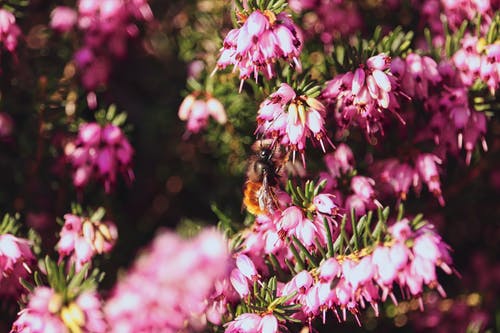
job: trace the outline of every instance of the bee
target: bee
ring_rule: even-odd
[[[258,140],[252,146],[252,151],[255,153],[250,157],[246,173],[247,179],[244,186],[244,194],[243,205],[251,214],[256,215],[274,212],[279,206],[276,191],[279,181],[281,168],[287,162],[288,154],[282,155],[280,150],[275,141],[268,139],[266,140]]]

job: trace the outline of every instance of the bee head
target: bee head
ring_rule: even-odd
[[[263,148],[265,149],[261,149],[258,154],[261,161],[267,161],[271,160],[271,158],[273,154],[273,150],[269,148]]]

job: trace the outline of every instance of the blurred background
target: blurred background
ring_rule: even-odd
[[[56,4],[75,5],[70,1],[5,1],[13,9],[24,36],[15,56],[1,52],[0,110],[12,120],[12,134],[0,138],[0,207],[2,212],[21,212],[21,220],[38,231],[44,248],[53,249],[60,226],[56,221],[71,210],[71,204],[77,202],[84,207],[105,207],[109,218],[118,225],[119,237],[115,249],[100,267],[107,273],[102,288],[110,289],[120,272],[130,264],[140,249],[148,243],[160,228],[177,229],[188,236],[204,225],[215,225],[219,219],[213,211],[214,206],[239,224],[247,217],[241,206],[246,163],[254,137],[256,111],[261,101],[246,93],[237,94],[237,81],[227,71],[210,78],[223,37],[232,26],[230,2],[215,0],[166,1],[156,0],[149,1],[156,20],[140,26],[141,36],[129,41],[127,55],[113,61],[107,87],[97,90],[99,109],[113,104],[128,115],[125,131],[135,151],[133,166],[135,181],[128,185],[120,179],[112,195],[105,194],[101,184],[92,184],[78,194],[71,185],[71,174],[62,160],[64,138],[75,134],[77,122],[94,120],[94,112],[86,106],[86,94],[70,66],[78,35],[68,36],[55,35],[48,27],[50,13]],[[480,327],[494,330],[500,326],[500,261],[500,124],[496,113],[490,120],[487,137],[489,151],[476,156],[469,167],[460,159],[450,159],[444,168],[443,189],[446,205],[442,208],[430,194],[409,198],[405,209],[410,214],[425,213],[454,251],[453,256],[459,275],[443,276],[441,280],[450,298],[444,300],[432,294],[426,296],[426,312],[415,311],[417,304],[403,302],[399,307],[385,305],[386,320],[375,320],[371,311],[367,313],[360,330],[355,323],[337,325],[333,315],[328,322],[339,332],[372,330],[382,332],[465,332],[468,323],[481,319]],[[376,25],[382,25],[386,31],[402,24],[403,29],[422,34],[421,18],[410,1],[365,0],[338,2],[338,12],[352,17],[353,25],[364,34],[370,34]],[[228,121],[224,126],[210,121],[207,129],[197,134],[186,135],[185,125],[176,114],[184,97],[200,84],[210,88],[226,109]],[[68,114],[62,105],[72,91],[76,96],[76,114]],[[321,153],[307,158],[312,171],[323,166]],[[311,25],[319,18],[311,12],[301,17],[297,24]],[[308,54],[304,62],[317,63],[317,52]],[[354,144],[361,146],[355,151],[364,152],[364,140],[353,138]],[[319,39],[313,35],[308,43],[320,43]],[[348,28],[340,33],[352,34]],[[251,84],[244,87],[251,93]]]

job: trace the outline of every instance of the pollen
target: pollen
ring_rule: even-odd
[[[248,181],[245,183],[243,204],[248,212],[254,215],[258,215],[266,213],[260,208],[258,198],[258,192],[262,186],[262,182],[256,182]]]

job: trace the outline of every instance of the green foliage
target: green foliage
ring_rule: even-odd
[[[367,59],[378,54],[383,53],[391,57],[404,56],[410,51],[414,33],[411,31],[406,32],[399,26],[384,36],[382,36],[382,27],[378,26],[374,31],[373,36],[369,39],[362,39],[359,35],[348,41],[340,41],[335,44],[334,51],[329,59],[335,69],[335,73],[344,73],[349,71],[353,71],[360,66],[364,65]]]
[[[46,259],[39,261],[40,271],[35,271],[33,276],[34,280],[34,285],[26,281],[22,281],[24,286],[31,291],[38,286],[49,286],[62,296],[64,302],[70,302],[77,298],[83,292],[95,290],[104,277],[104,272],[101,272],[96,268],[89,272],[90,262],[84,265],[79,272],[75,272],[75,268],[73,264],[68,272],[65,262],[57,263],[48,256],[44,258]]]
[[[268,10],[276,14],[281,12],[285,10],[288,6],[287,0],[246,0],[246,5],[251,11],[258,10],[256,9],[263,11]],[[241,11],[245,11],[244,3],[240,0],[236,0],[235,3],[236,7]]]
[[[8,234],[17,235],[21,225],[19,222],[19,214],[16,214],[13,216],[9,214],[5,214],[0,224],[0,235],[10,233]]]
[[[295,322],[301,322],[291,316],[302,306],[299,304],[288,304],[286,303],[296,295],[294,294],[277,297],[277,277],[271,277],[270,279],[261,283],[255,281],[251,290],[251,292],[243,302],[237,306],[234,312],[235,313],[235,317],[243,313],[256,313],[260,314],[271,313],[280,321]]]

